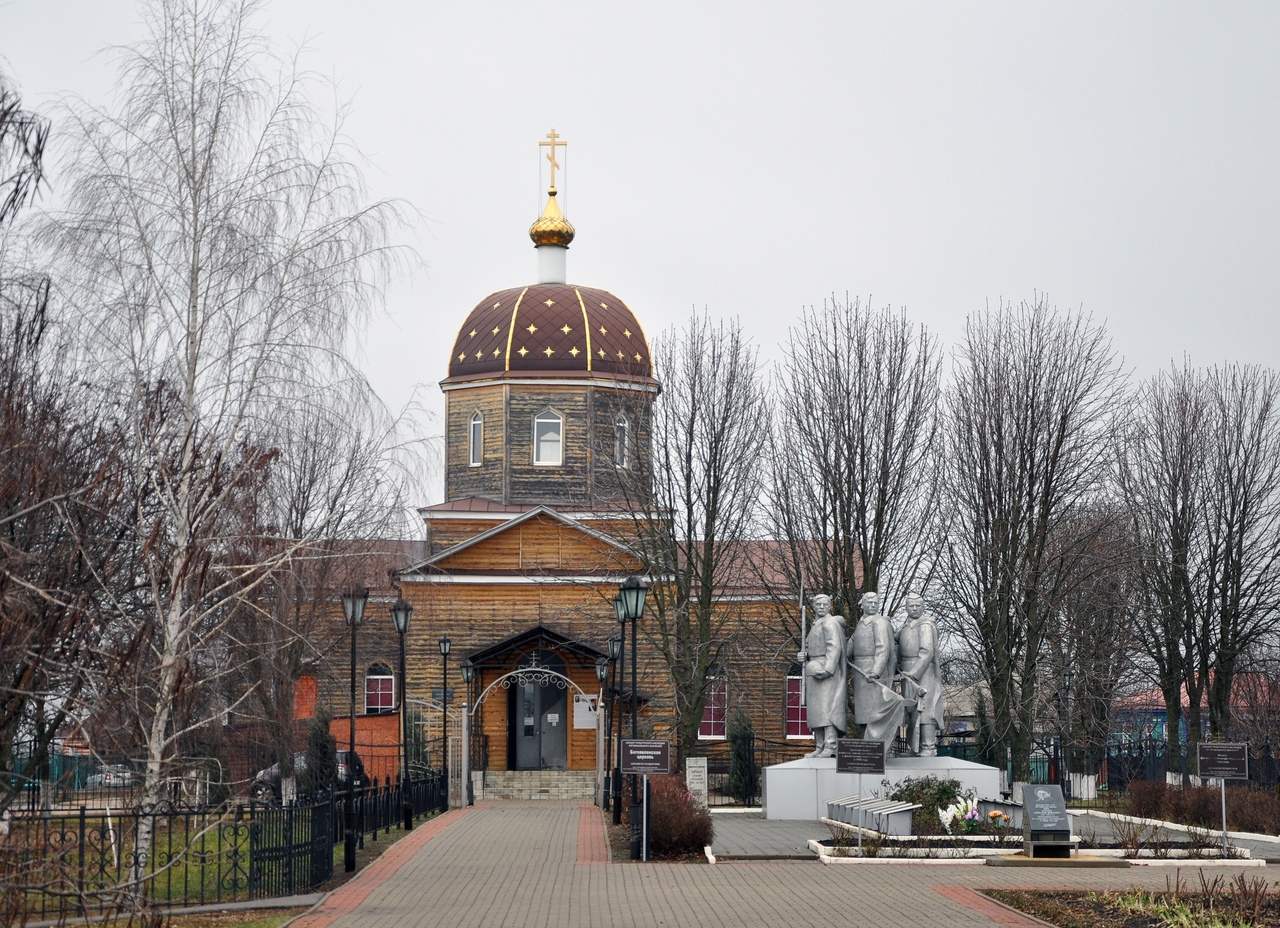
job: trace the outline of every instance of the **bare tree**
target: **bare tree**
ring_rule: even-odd
[[[652,417],[652,459],[648,467],[619,473],[634,513],[639,552],[652,579],[650,636],[670,673],[674,688],[677,746],[681,754],[695,742],[707,700],[709,671],[715,666],[738,618],[733,602],[720,600],[724,592],[742,581],[749,571],[747,540],[752,536],[759,510],[769,417],[757,355],[736,322],[713,324],[707,314],[693,314],[682,328],[669,330],[654,343],[655,375],[664,386]]]
[[[968,320],[947,402],[949,443],[945,506],[951,521],[947,549],[946,589],[958,612],[959,629],[979,648],[982,671],[990,693],[993,734],[1012,749],[1013,776],[1021,782],[1029,778],[1031,741],[1037,710],[1037,683],[1049,628],[1072,585],[1079,582],[1082,560],[1098,532],[1081,514],[1098,499],[1106,473],[1106,422],[1120,395],[1121,377],[1106,331],[1081,314],[1058,314],[1042,297],[1033,304],[1004,305]]]
[[[855,617],[858,594],[864,590],[880,590],[891,610],[903,594],[924,584],[936,549],[937,468],[941,441],[939,421],[941,353],[935,339],[922,327],[913,326],[902,313],[865,307],[858,300],[839,302],[833,298],[819,310],[808,309],[790,336],[776,390],[778,414],[772,440],[770,511],[775,534],[785,541],[788,556],[782,569],[791,589],[778,593],[791,602],[802,585],[836,595]]]
[[[49,131],[49,120],[22,108],[20,95],[0,70],[0,226],[12,219],[22,207],[33,199],[40,189],[44,176],[44,151]]]
[[[139,717],[146,721],[143,802],[157,802],[186,730],[209,723],[207,692],[221,625],[314,537],[309,535],[266,546],[253,537],[263,526],[243,512],[264,481],[289,411],[326,400],[324,386],[340,378],[360,379],[341,359],[354,324],[372,305],[392,255],[387,246],[388,229],[398,218],[393,204],[365,202],[359,172],[346,157],[338,129],[325,127],[306,100],[303,83],[286,65],[280,83],[262,76],[273,60],[251,21],[258,5],[250,0],[157,0],[147,11],[149,38],[123,53],[118,112],[74,106],[68,128],[77,145],[67,171],[67,207],[51,220],[47,238],[57,249],[69,299],[85,320],[87,359],[113,390],[121,420],[130,426],[134,530],[140,539],[147,602],[136,634],[148,643],[149,665],[138,675]],[[152,837],[144,824],[137,838],[140,875]]]

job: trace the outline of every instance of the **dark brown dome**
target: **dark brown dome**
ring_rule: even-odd
[[[637,318],[621,299],[602,289],[547,282],[490,294],[471,311],[460,330],[452,350],[446,383],[463,380],[537,376],[604,377],[654,383],[649,346]]]

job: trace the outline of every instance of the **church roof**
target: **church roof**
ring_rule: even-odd
[[[449,374],[443,385],[467,381],[534,377],[601,378],[623,380],[656,386],[647,339],[635,315],[620,298],[602,289],[559,283],[542,283],[495,292],[479,302],[462,324],[450,355]]]

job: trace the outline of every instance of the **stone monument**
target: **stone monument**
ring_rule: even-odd
[[[913,592],[906,597],[908,620],[897,633],[898,673],[903,698],[908,748],[912,756],[935,756],[937,752],[937,736],[943,723],[944,701],[938,662],[938,631],[935,622],[926,612],[923,598]]]
[[[842,616],[830,613],[831,597],[820,593],[811,599],[815,612],[814,623],[805,640],[805,650],[798,653],[797,658],[803,665],[805,677],[805,701],[808,725],[814,737],[815,749],[808,757],[834,757],[838,740],[847,730],[847,668],[845,648],[845,622]]]
[[[893,654],[895,642],[892,626],[880,610],[880,599],[876,592],[867,592],[860,600],[862,614],[847,645],[853,680],[855,720],[864,727],[862,738],[892,744],[903,721],[904,698],[890,687],[894,674]]]

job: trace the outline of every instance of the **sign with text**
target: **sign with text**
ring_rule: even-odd
[[[685,760],[686,770],[685,775],[687,788],[701,806],[706,809],[708,802],[708,763],[706,757],[690,757]]]
[[[1197,753],[1199,776],[1206,777],[1228,779],[1248,779],[1248,744],[1212,743],[1199,743]]]
[[[573,694],[573,729],[595,729],[597,725],[597,696]]]
[[[1060,786],[1056,784],[1025,784],[1022,791],[1024,823],[1024,831],[1032,833],[1071,833],[1071,825]]]
[[[670,745],[668,741],[623,739],[619,772],[623,774],[670,774]]]
[[[837,773],[870,774],[884,775],[885,771],[885,743],[880,741],[843,738],[837,740],[836,763]]]

